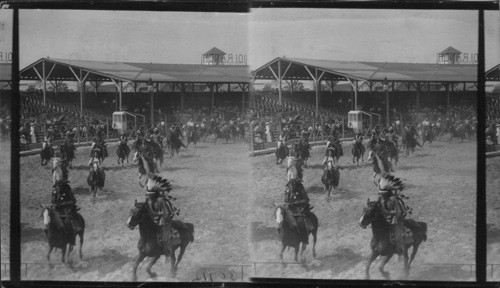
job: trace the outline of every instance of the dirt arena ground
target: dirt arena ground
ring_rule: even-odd
[[[476,143],[471,141],[458,144],[456,140],[452,143],[439,142],[417,149],[414,155],[407,158],[402,156],[394,174],[403,179],[406,187],[404,194],[411,198],[405,202],[415,211],[409,218],[428,223],[428,240],[421,245],[411,269],[410,280],[475,281],[475,269],[467,264],[475,264],[476,194]],[[306,252],[306,265],[288,264],[284,266],[278,263],[257,265],[256,276],[263,277],[334,279],[363,279],[366,262],[370,254],[371,225],[366,229],[360,228],[358,221],[368,198],[375,200],[378,192],[372,181],[372,166],[367,164],[357,167],[352,162],[350,142],[344,149],[345,156],[340,159],[341,173],[340,184],[341,192],[334,192],[328,204],[321,180],[322,170],[321,164],[324,158],[324,146],[313,147],[312,156],[304,173],[304,183],[312,205],[320,223],[316,248],[317,258],[313,259],[310,244]],[[268,262],[279,261],[280,241],[278,237],[272,205],[274,203],[282,203],[286,181],[285,164],[276,165],[274,154],[251,158],[252,163],[255,194],[251,224],[252,232],[252,244],[251,261],[259,261]],[[391,274],[391,279],[404,279],[402,263],[395,256],[385,267]],[[371,279],[384,279],[378,269],[380,258],[371,265]],[[285,262],[293,262],[293,248],[283,254]]]
[[[196,279],[207,282],[211,271],[213,281],[248,281],[249,274],[247,265],[243,267],[232,265],[248,263],[249,256],[247,216],[250,210],[248,190],[253,184],[249,178],[251,166],[248,160],[248,144],[241,142],[228,144],[199,143],[198,148],[190,146],[188,150],[182,149],[179,155],[172,159],[166,159],[160,174],[172,181],[173,186],[172,195],[177,198],[174,205],[181,209],[180,220],[194,224],[195,230],[194,236],[195,241],[188,246],[177,275],[177,280],[190,282]],[[74,163],[74,169],[70,171],[69,179],[84,218],[87,224],[83,249],[83,260],[79,260],[74,252],[72,265],[61,264],[61,252],[52,253],[51,262],[55,264],[52,268],[44,264],[28,264],[28,270],[22,269],[23,279],[42,280],[130,281],[133,263],[138,255],[137,244],[139,237],[138,227],[133,232],[125,226],[135,199],[145,201],[144,191],[138,184],[138,172],[137,165],[129,164],[127,168],[120,168],[116,162],[116,145],[107,145],[111,156],[103,162],[107,172],[104,193],[98,196],[97,204],[92,204],[92,198],[86,180],[88,173],[89,148],[79,148]],[[50,200],[51,186],[51,167],[40,167],[40,156],[21,157],[21,195],[22,263],[47,263],[45,256],[49,249],[43,233],[40,205],[48,204]],[[166,265],[163,256],[152,269],[158,273],[158,278],[151,280],[169,281],[170,260]],[[150,281],[145,269],[147,260],[138,267],[138,281]],[[208,267],[216,264],[230,266]]]
[[[487,272],[487,280],[500,281],[500,192],[500,157],[494,157],[492,158],[487,158],[486,163],[487,180],[486,184],[487,194],[487,234],[488,232],[487,241],[487,263],[492,264],[498,264],[493,266],[489,266]]]
[[[0,141],[0,153],[3,157],[0,157],[0,192],[1,214],[0,220],[1,230],[1,238],[0,243],[1,253],[0,263],[9,263],[10,241],[10,178],[10,146],[11,148],[10,141]],[[1,279],[6,279],[10,277],[8,273],[8,267],[1,266]]]

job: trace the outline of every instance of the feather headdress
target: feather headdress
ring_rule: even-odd
[[[167,192],[171,191],[172,188],[170,183],[168,179],[164,179],[160,176],[156,175],[150,175],[146,183],[146,190],[149,192]]]
[[[392,175],[382,175],[379,182],[379,190],[382,191],[396,190],[401,190],[401,192],[404,188],[404,184],[403,184],[401,179],[396,177]]]

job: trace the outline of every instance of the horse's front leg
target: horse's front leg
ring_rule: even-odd
[[[281,251],[279,255],[281,261],[283,262],[283,253],[286,248],[286,247],[287,246],[282,243]]]
[[[132,277],[132,282],[136,282],[137,280],[137,268],[139,264],[143,261],[146,256],[146,255],[141,252],[139,252],[139,255],[136,261],[133,266]]]
[[[374,251],[373,250],[371,255],[366,265],[365,275],[365,279],[370,279],[369,269],[371,265],[371,263],[380,255]]]
[[[176,259],[175,252],[172,246],[170,249],[171,271],[171,274],[174,279],[176,276],[177,268],[175,264],[176,264]]]
[[[52,246],[50,246],[49,249],[47,256],[47,260],[49,263],[50,265],[50,255],[54,247]]]
[[[303,243],[302,244],[302,248],[300,252],[300,257],[301,263],[305,263],[305,259],[306,260],[304,256],[304,251],[306,250],[307,246],[307,244]]]
[[[409,263],[408,249],[404,249],[403,254],[404,260],[404,264],[405,276],[408,277],[409,275],[410,268]]]
[[[385,279],[389,280],[390,278],[390,273],[385,271],[384,270],[385,265],[386,265],[391,258],[392,258],[393,254],[389,254],[383,261],[379,267],[380,274],[381,273],[384,277]]]
[[[61,258],[62,263],[65,263],[66,249],[66,245],[64,245],[64,247],[62,249],[62,260]]]
[[[153,257],[153,258],[148,265],[146,269],[147,272],[151,278],[153,278],[157,277],[157,275],[156,273],[151,271],[152,266],[155,264],[160,257],[162,255],[157,255]]]
[[[294,247],[295,253],[294,261],[298,263],[299,262],[298,259],[298,254],[300,246],[300,242],[298,245]]]

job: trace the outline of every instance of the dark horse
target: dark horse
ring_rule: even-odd
[[[75,153],[76,149],[73,143],[67,140],[64,143],[60,144],[59,149],[60,154],[63,159],[67,160],[68,163],[70,168],[72,168],[72,162],[75,157]]]
[[[49,207],[42,207],[42,213],[44,228],[44,232],[49,244],[49,250],[47,256],[47,260],[50,264],[50,254],[54,248],[58,248],[62,250],[62,262],[65,263],[66,250],[67,246],[70,242],[68,236],[64,231],[60,231],[57,227],[54,221],[52,221],[53,214],[52,209],[49,205]],[[79,254],[80,259],[82,259],[82,247],[84,240],[85,222],[83,218],[79,213],[75,212],[74,217],[63,219],[63,221],[70,221],[74,231],[75,235],[78,235],[80,240]],[[69,253],[72,253],[73,246],[69,245]]]
[[[169,134],[167,136],[167,147],[169,148],[170,152],[170,158],[172,158],[176,152],[177,156],[181,147],[184,146],[181,139],[177,136],[177,134],[170,131],[169,130]]]
[[[187,135],[187,142],[186,146],[188,147],[190,143],[193,143],[195,146],[196,147],[198,142],[200,139],[200,137],[198,133],[195,129],[196,128],[188,128]]]
[[[130,149],[127,144],[128,143],[121,143],[118,145],[117,152],[118,160],[118,164],[121,164],[122,166],[123,168],[125,159],[127,160],[127,163],[129,163],[129,159]],[[121,163],[120,162],[121,159]]]
[[[41,165],[43,166],[47,165],[48,161],[54,156],[54,151],[52,147],[47,142],[43,142],[42,147],[40,154],[41,158]]]
[[[218,126],[216,126],[213,131],[213,133],[215,136],[213,142],[215,145],[218,138],[226,140],[226,142],[227,144],[230,138],[230,132],[228,127],[226,126],[222,127],[222,129]]]
[[[424,222],[417,222],[411,219],[404,219],[404,236],[402,241],[404,241],[404,251],[397,251],[395,246],[390,239],[390,231],[392,228],[383,215],[377,201],[369,201],[369,198],[363,210],[363,214],[358,222],[362,228],[366,228],[370,223],[372,226],[372,230],[373,236],[370,244],[372,252],[366,266],[366,279],[370,279],[369,269],[372,262],[379,256],[384,256],[386,257],[378,269],[386,279],[389,279],[389,273],[384,271],[384,267],[392,257],[394,254],[403,255],[404,259],[404,267],[406,275],[409,276],[410,267],[411,263],[414,259],[419,247],[422,242],[427,240],[427,224]],[[411,257],[408,257],[408,251],[410,247],[413,247]]]
[[[452,125],[449,130],[450,136],[449,142],[451,143],[453,138],[461,138],[461,142],[463,142],[464,138],[466,138],[466,136],[465,129],[463,125],[458,125],[457,129],[454,125]]]
[[[177,231],[181,240],[170,239],[170,247],[162,247],[158,242],[158,227],[151,217],[151,215],[147,204],[143,202],[139,203],[136,201],[127,222],[128,228],[133,229],[139,224],[140,238],[138,245],[139,255],[133,267],[132,281],[137,281],[137,276],[136,274],[138,265],[143,261],[145,257],[153,257],[146,270],[151,278],[157,277],[156,273],[151,272],[151,268],[162,255],[170,257],[171,263],[171,271],[172,277],[175,277],[178,265],[182,258],[187,246],[194,241],[194,226],[190,223],[184,223],[178,220],[173,220],[171,223],[171,227]],[[175,251],[180,247],[180,251],[176,260]]]
[[[276,217],[276,221],[278,225],[278,231],[281,241],[282,245],[280,255],[280,259],[283,260],[283,254],[284,250],[288,247],[292,247],[295,251],[295,255],[294,260],[298,263],[298,254],[301,242],[302,243],[301,256],[301,260],[303,260],[303,253],[307,246],[306,241],[305,243],[304,238],[308,238],[311,233],[313,236],[313,257],[317,257],[316,256],[315,246],[317,241],[318,223],[318,219],[314,213],[310,212],[308,213],[311,220],[314,226],[313,230],[307,232],[307,235],[302,235],[296,228],[292,227],[287,218],[285,214],[285,209],[281,205],[277,206],[275,205],[276,208],[275,213]],[[300,230],[305,232],[305,226]]]
[[[95,203],[96,199],[96,195],[98,188],[101,192],[103,188],[105,183],[105,172],[99,167],[97,163],[93,163],[93,166],[89,172],[88,179],[87,177],[87,182],[90,187],[93,194],[93,203]]]
[[[340,174],[339,167],[334,165],[330,162],[327,162],[324,173],[322,177],[322,182],[325,186],[325,190],[329,191],[328,192],[327,200],[329,200],[332,189],[332,188],[337,189],[339,184],[340,176]]]
[[[279,141],[278,144],[279,147],[277,148],[275,152],[276,158],[276,164],[281,164],[285,158],[289,155],[289,148],[285,145],[283,141]]]
[[[359,165],[359,160],[361,157],[362,162],[364,162],[364,154],[366,149],[362,143],[355,143],[353,146],[352,151],[353,159],[353,163],[356,163],[358,167]],[[337,160],[338,162],[338,157]]]

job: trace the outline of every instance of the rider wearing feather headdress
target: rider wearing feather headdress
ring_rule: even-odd
[[[402,242],[403,232],[403,221],[407,214],[407,213],[411,213],[411,209],[404,203],[402,198],[407,198],[403,195],[399,195],[398,192],[404,190],[404,185],[400,178],[383,173],[380,179],[378,187],[379,189],[379,195],[378,204],[381,209],[383,215],[392,228],[390,232],[391,240],[397,247],[395,248],[403,250]]]
[[[170,200],[176,200],[168,194],[172,188],[170,182],[166,179],[154,174],[150,173],[148,176],[145,187],[148,206],[154,217],[153,218],[156,224],[160,226],[163,226],[170,222],[170,221],[175,215],[179,215],[179,210],[173,206]]]

